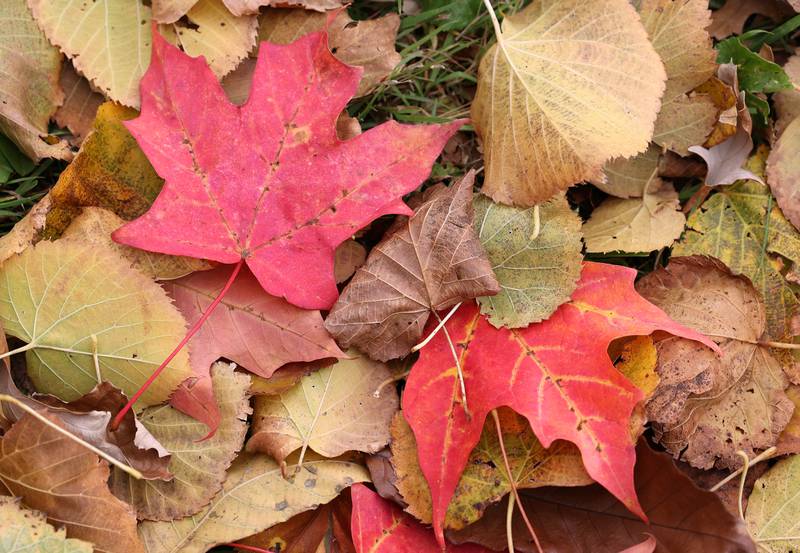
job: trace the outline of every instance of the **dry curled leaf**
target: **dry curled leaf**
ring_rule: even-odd
[[[765,309],[757,291],[746,277],[733,275],[721,262],[707,257],[672,257],[668,267],[656,270],[639,281],[636,288],[645,298],[662,308],[675,320],[708,336],[718,343],[724,355],[718,358],[711,350],[680,338],[669,338],[658,343],[660,384],[648,407],[649,418],[654,424],[656,439],[670,452],[697,467],[707,469],[715,465],[722,468],[734,468],[742,463],[736,452],[742,450],[751,458],[759,451],[774,445],[792,413],[793,405],[784,392],[788,383],[780,365],[767,348],[758,344],[765,330]]]
[[[343,347],[357,347],[373,358],[383,361],[406,355],[420,338],[431,311],[440,311],[466,299],[498,293],[498,285],[482,247],[473,230],[472,186],[474,174],[470,173],[451,187],[440,187],[417,209],[412,217],[394,227],[394,231],[373,248],[366,262],[347,285],[325,321],[325,326]]]
[[[627,0],[542,0],[531,4],[519,12],[504,19],[502,32],[480,63],[476,96],[471,111],[473,121],[484,147],[486,174],[483,191],[497,202],[528,206],[533,205],[578,182],[601,178],[602,165],[613,157],[635,155],[645,149],[652,135],[666,76],[660,58],[649,41],[638,15]]]

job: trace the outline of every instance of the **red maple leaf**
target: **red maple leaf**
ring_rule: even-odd
[[[440,548],[432,532],[409,515],[405,513],[396,505],[384,499],[362,484],[356,484],[351,488],[352,502],[351,531],[354,545],[357,553],[443,553],[492,553],[488,549],[476,544],[453,545],[448,543]]]
[[[460,120],[444,125],[403,125],[389,121],[344,142],[337,139],[335,121],[357,89],[362,69],[340,63],[328,50],[326,32],[308,34],[290,45],[261,44],[248,102],[242,106],[231,104],[203,58],[191,58],[155,34],[150,67],[141,82],[142,110],[140,117],[125,123],[166,185],[147,213],[114,232],[115,241],[149,251],[207,259],[229,264],[245,261],[265,291],[306,309],[329,309],[338,296],[333,273],[334,250],[338,245],[375,218],[387,214],[412,214],[401,198],[416,188],[429,174],[433,163],[448,139],[466,120]]]
[[[716,350],[716,345],[700,334],[672,321],[665,313],[638,295],[633,286],[636,270],[617,266],[587,262],[571,301],[561,306],[548,320],[520,329],[495,328],[486,321],[474,303],[464,305],[445,326],[456,346],[464,376],[470,416],[463,409],[456,367],[449,343],[441,331],[424,349],[410,373],[403,397],[403,410],[417,440],[420,465],[432,491],[434,528],[438,539],[443,543],[443,520],[450,500],[473,447],[477,444],[487,414],[493,409],[506,405],[526,417],[545,448],[557,439],[569,440],[579,447],[587,472],[635,513],[645,519],[635,493],[633,477],[635,450],[629,423],[631,413],[643,394],[615,368],[606,351],[610,342],[619,337],[649,334],[659,329],[700,342]]]

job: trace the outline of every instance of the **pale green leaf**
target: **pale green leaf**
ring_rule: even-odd
[[[759,550],[768,553],[793,553],[800,550],[800,505],[800,455],[794,455],[781,460],[756,482],[748,501],[745,519],[749,530],[754,539],[759,545]]]
[[[10,497],[0,496],[0,550],[4,553],[92,553],[93,548],[90,543],[80,540],[67,538],[65,528],[56,529],[47,523],[45,515],[38,511],[32,511],[21,506],[18,499]]]

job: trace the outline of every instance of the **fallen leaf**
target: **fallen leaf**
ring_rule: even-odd
[[[737,68],[732,64],[721,64],[716,74],[731,77],[727,82],[717,76],[712,77],[695,89],[695,90],[709,95],[718,110],[717,118],[714,128],[703,144],[704,147],[709,148],[721,143],[735,134],[738,126],[739,114],[737,105],[741,99],[735,80]]]
[[[712,23],[708,30],[715,39],[722,39],[733,34],[738,35],[742,33],[746,22],[754,14],[762,15],[774,21],[782,21],[791,16],[791,11],[783,0],[729,0],[722,7],[712,12]]]
[[[503,21],[503,32],[481,61],[478,74],[478,87],[471,111],[472,120],[483,143],[486,168],[483,192],[498,202],[529,206],[544,200],[579,181],[600,179],[602,165],[611,158],[632,156],[644,150],[650,140],[664,87],[665,71],[634,8],[625,0],[545,0],[534,3]]]
[[[711,24],[711,14],[706,0],[637,0],[635,4],[655,50],[659,55],[665,66],[667,77],[666,85],[652,140],[656,143],[684,155],[688,154],[687,147],[703,143],[711,131],[716,119],[717,108],[706,94],[689,94],[693,90],[714,75],[716,54],[706,28]]]
[[[518,208],[495,203],[481,194],[476,194],[473,201],[475,212],[475,229],[500,286],[500,292],[495,296],[484,296],[477,298],[482,312],[494,326],[521,327],[547,318],[563,303],[567,301],[577,285],[580,276],[581,248],[580,218],[571,209],[565,197],[558,196],[535,208]]]
[[[791,400],[794,405],[794,410],[790,419],[786,426],[781,433],[776,444],[777,450],[776,455],[796,454],[800,452],[800,386],[792,384],[785,391],[787,397]]]
[[[109,492],[106,482],[109,475],[108,465],[88,450],[27,413],[0,440],[0,481],[12,495],[21,497],[26,505],[47,514],[49,520],[67,528],[67,537],[80,539],[93,544],[94,550],[103,553],[145,553],[136,531],[136,519],[130,506],[117,499]],[[43,413],[53,424],[59,424],[53,416]]]
[[[218,362],[212,370],[215,397],[210,400],[215,402],[222,416],[218,430],[213,437],[206,439],[207,430],[203,424],[166,405],[150,407],[141,412],[139,420],[172,454],[168,469],[175,475],[173,480],[166,482],[136,480],[115,467],[109,486],[115,495],[136,509],[138,518],[152,520],[173,520],[193,514],[208,504],[222,487],[228,468],[243,445],[247,427],[247,417],[252,411],[249,404],[249,379],[247,375],[235,372],[233,366]]]
[[[798,533],[800,522],[797,517],[797,513],[800,508],[800,497],[797,493],[797,486],[800,479],[800,456],[793,455],[779,461],[764,476],[757,480],[752,493],[749,498],[746,516],[747,528],[759,546],[759,550],[768,553],[790,553],[800,548],[800,537]]]
[[[71,60],[75,68],[108,97],[127,106],[139,107],[139,81],[148,65],[151,43],[150,8],[140,0],[105,0],[98,2],[86,2],[82,0],[26,0],[36,22],[51,43],[58,47]]]
[[[363,96],[390,75],[393,70],[401,61],[401,55],[395,51],[395,43],[401,20],[397,14],[391,13],[378,18],[360,21],[352,20],[345,9],[337,11],[335,16],[301,9],[288,10],[284,9],[269,9],[260,16],[259,41],[267,41],[279,44],[288,44],[307,33],[324,30],[328,31],[328,45],[335,57],[347,65],[362,67],[363,71],[355,96]]]
[[[282,478],[280,467],[267,456],[241,454],[230,468],[222,489],[203,510],[189,517],[161,522],[143,521],[138,528],[147,551],[163,553],[202,553],[219,544],[232,542],[288,520],[295,515],[315,508],[334,499],[345,488],[357,482],[367,481],[369,476],[363,467],[347,460],[307,459],[290,480]],[[288,474],[294,474],[295,465],[290,465]]]
[[[156,22],[164,24],[174,23],[186,14],[199,0],[152,0],[152,17]]]
[[[300,464],[308,447],[328,459],[350,451],[377,452],[389,442],[389,424],[399,404],[395,388],[386,386],[378,397],[374,395],[384,381],[391,379],[390,370],[382,363],[374,361],[351,350],[349,354],[352,359],[341,359],[331,366],[323,368],[301,379],[295,387],[278,396],[262,396],[256,398],[252,427],[252,434],[247,443],[247,451],[267,453],[282,465],[290,454],[301,447]]]
[[[350,534],[352,504],[349,489],[344,491],[332,501],[314,510],[301,513],[256,535],[238,541],[237,543],[283,553],[308,553],[312,552],[329,553],[356,553]]]
[[[623,374],[638,388],[642,391],[647,401],[652,397],[660,382],[660,377],[656,371],[657,361],[657,350],[651,336],[638,336],[626,342],[621,352],[616,368]]]
[[[665,389],[657,391],[647,411],[658,441],[672,454],[699,468],[737,468],[742,462],[736,451],[743,451],[750,457],[773,445],[791,417],[793,405],[783,392],[788,383],[778,362],[767,347],[757,345],[765,330],[765,309],[757,291],[746,277],[734,275],[719,261],[706,257],[672,257],[668,267],[658,269],[639,280],[637,290],[642,296],[664,310],[674,320],[708,336],[718,343],[724,356],[718,357],[708,350],[701,350],[696,343],[680,338],[669,338],[658,343],[659,361],[658,371]]]
[[[0,72],[5,76],[0,87],[0,132],[8,137],[29,157],[35,160],[50,157],[68,160],[73,156],[67,144],[56,139],[54,144],[43,139],[48,136],[48,121],[64,100],[64,94],[59,85],[58,77],[61,64],[61,53],[49,43],[32,18],[23,0],[5,0],[0,8],[0,46],[4,53],[0,60]]]
[[[605,178],[591,182],[607,194],[620,198],[641,198],[649,184],[659,173],[659,168],[661,152],[658,147],[651,145],[645,152],[634,157],[617,159],[605,165],[603,173]]]
[[[0,496],[0,551],[7,553],[17,553],[25,551],[35,553],[57,552],[64,553],[92,553],[93,549],[92,544],[76,539],[67,538],[64,527],[55,529],[47,523],[45,514],[37,511],[32,511],[23,507],[18,499],[10,497]]]
[[[501,408],[499,412],[505,448],[515,487],[520,490],[548,486],[580,486],[594,483],[583,467],[578,449],[571,443],[559,440],[547,448],[543,447],[531,430],[527,420],[509,409]],[[444,524],[445,529],[461,529],[477,521],[492,504],[499,501],[512,490],[500,448],[494,420],[487,417],[479,440],[472,452],[448,506]],[[397,475],[396,486],[407,506],[406,511],[428,525],[432,522],[432,504],[430,492],[420,468],[416,441],[410,427],[401,414],[392,421],[391,461]]]
[[[445,511],[473,446],[478,442],[485,417],[494,407],[507,406],[526,417],[543,446],[548,447],[556,438],[574,442],[581,451],[586,471],[641,517],[633,486],[634,445],[629,426],[631,413],[644,394],[619,373],[608,357],[607,348],[612,339],[662,330],[716,347],[712,341],[670,320],[661,310],[641,298],[633,289],[634,269],[586,262],[571,301],[562,305],[549,319],[522,329],[494,329],[479,313],[475,305],[463,305],[445,326],[459,353],[459,361],[464,377],[469,416],[465,413],[452,352],[444,332],[440,332],[423,349],[407,380],[402,403],[403,411],[418,441],[421,467],[432,490],[434,527],[440,537]]]
[[[800,145],[800,118],[796,120],[787,126],[775,144],[769,155],[767,162],[767,180],[778,204],[786,217],[796,228],[800,228],[800,164],[797,160],[796,154]]]
[[[359,243],[351,239],[344,242],[338,246],[335,252],[334,267],[334,277],[338,285],[344,283],[354,274],[357,269],[363,265],[366,260],[367,253],[365,248]]]
[[[473,230],[472,184],[475,174],[469,173],[456,184],[438,189],[417,208],[412,217],[394,227],[394,231],[373,248],[364,266],[360,267],[325,320],[325,326],[344,348],[357,347],[374,359],[385,360],[405,356],[419,340],[431,313],[450,307],[463,300],[496,293],[499,287],[482,247]]]
[[[397,475],[392,464],[392,454],[390,449],[387,447],[374,454],[367,456],[365,460],[373,485],[380,496],[397,504],[407,508],[407,505],[397,488]],[[392,424],[399,420],[404,421],[401,414],[398,411],[392,419]],[[423,483],[423,490],[427,488]]]
[[[571,488],[546,488],[521,492],[523,505],[534,526],[543,548],[547,553],[574,553],[588,551],[595,553],[618,553],[622,549],[640,543],[648,534],[656,539],[658,546],[655,551],[661,553],[756,553],[756,548],[739,517],[729,513],[715,494],[698,488],[675,467],[669,456],[653,452],[643,443],[638,446],[635,476],[638,494],[650,520],[649,525],[632,518],[625,507],[598,486]],[[461,531],[447,533],[454,542],[473,541],[495,549],[502,549],[506,542],[506,504],[492,506],[478,523]],[[536,551],[526,538],[528,534],[517,511],[513,520],[513,533],[518,551],[528,553]]]
[[[137,111],[108,102],[99,107],[91,135],[85,140],[80,151],[73,162],[60,174],[58,181],[49,194],[52,204],[47,214],[46,236],[51,238],[60,236],[84,207],[94,206],[108,209],[124,219],[132,219],[144,213],[149,207],[161,189],[163,181],[155,172],[129,132],[123,127],[123,122],[136,116]]]
[[[124,224],[124,220],[111,211],[98,207],[83,207],[81,213],[70,224],[62,235],[63,238],[72,238],[88,243],[97,244],[103,248],[115,251],[119,256],[129,261],[132,268],[155,280],[167,280],[176,279],[194,272],[207,270],[211,268],[210,264],[204,261],[193,258],[160,254],[137,249],[118,244],[111,239],[111,233]]]
[[[55,395],[66,401],[75,400],[103,380],[113,383],[127,395],[134,394],[185,333],[185,322],[162,289],[148,278],[131,268],[127,262],[113,251],[95,244],[67,239],[55,242],[44,241],[5,261],[0,268],[0,321],[8,334],[26,342],[27,371],[38,391]],[[190,374],[187,353],[181,352],[140,399],[141,406],[155,404],[166,400],[174,388]]]
[[[220,419],[214,403],[209,370],[213,362],[223,356],[255,374],[268,378],[281,366],[291,362],[343,357],[344,355],[325,329],[319,312],[300,309],[264,291],[249,271],[244,271],[235,281],[221,303],[222,309],[214,310],[191,343],[190,358],[196,381],[183,383],[171,398],[171,404],[181,411],[205,423],[213,433]],[[195,273],[165,285],[166,290],[190,325],[195,324],[217,296],[229,277],[229,268],[221,267],[207,272]]]
[[[409,214],[400,197],[420,185],[447,139],[464,123],[460,120],[446,125],[406,126],[389,121],[343,143],[336,138],[334,122],[357,87],[360,71],[343,65],[330,54],[325,33],[312,33],[286,47],[262,43],[249,102],[240,108],[228,102],[218,82],[202,60],[190,58],[156,35],[150,68],[142,81],[144,104],[142,116],[126,124],[167,184],[146,214],[113,233],[115,241],[150,251],[201,258],[228,264],[244,260],[267,292],[307,309],[330,308],[338,294],[332,272],[335,247],[376,217],[392,213]],[[280,74],[280,91],[266,81]],[[233,174],[239,184],[235,189],[225,188]],[[384,177],[391,170],[392,180]]]
[[[253,13],[258,13],[260,7],[295,7],[322,12],[341,8],[347,4],[347,0],[223,0],[228,9],[235,15],[241,15]]]
[[[740,37],[735,36],[719,42],[716,46],[718,53],[717,61],[722,64],[727,63],[735,63],[738,68],[738,78],[741,89],[749,94],[761,92],[766,93],[771,93],[793,88],[790,80],[781,67],[752,51],[742,43]]]
[[[317,362],[297,363],[290,363],[282,367],[274,373],[269,378],[265,378],[255,375],[251,375],[251,391],[253,395],[277,395],[289,390],[300,381],[300,379],[311,374],[315,370],[329,365],[336,361],[332,358],[326,358]]]
[[[643,197],[630,199],[608,198],[592,211],[591,217],[582,227],[587,252],[609,252],[613,251],[638,252],[650,251],[668,247],[682,235],[686,219],[681,211],[678,195],[673,186],[652,174],[650,182],[645,186]]]
[[[232,71],[249,53],[257,43],[258,18],[254,15],[238,17],[231,14],[221,0],[197,0],[183,17],[170,25],[160,25],[159,30],[169,42],[179,47],[187,54],[193,57],[203,56],[210,69],[220,78]]]
[[[62,67],[60,77],[60,85],[64,92],[65,96],[63,104],[59,106],[53,117],[59,126],[68,128],[74,137],[71,141],[74,144],[79,145],[91,131],[98,109],[105,100],[103,96],[93,90],[86,79],[77,73],[70,62],[65,62]]]
[[[352,500],[353,504],[351,530],[356,553],[395,553],[413,551],[420,553],[492,553],[488,550],[475,544],[457,545],[447,544],[440,547],[431,531],[420,524],[408,515],[403,513],[400,508],[381,498],[364,485],[357,484],[352,487]]]
[[[785,128],[800,115],[800,56],[794,54],[785,64],[783,68],[793,84],[794,88],[777,92],[773,96],[773,101],[778,117],[774,124],[774,130],[777,137],[781,136]]]
[[[17,222],[11,230],[0,238],[0,263],[21,252],[39,240],[46,225],[46,219],[52,205],[52,197],[48,194],[43,197],[39,202],[34,205],[24,218]]]

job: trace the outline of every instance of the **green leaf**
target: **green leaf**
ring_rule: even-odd
[[[45,515],[41,512],[28,510],[20,505],[20,500],[16,498],[0,496],[0,552],[9,553],[92,553],[93,548],[90,543],[76,539],[68,539],[64,528],[55,529],[47,523]]]
[[[20,150],[9,138],[4,135],[0,134],[0,156],[11,169],[18,175],[25,176],[31,173],[35,167],[35,163],[23,154]]]
[[[770,553],[791,553],[800,549],[800,495],[796,492],[800,486],[800,455],[794,455],[781,460],[756,482],[748,501],[745,519],[749,530],[755,541],[759,543],[759,551]],[[784,537],[788,539],[775,539]]]
[[[763,58],[743,45],[739,37],[731,37],[717,44],[718,55],[717,63],[735,63],[738,67],[738,76],[740,89],[752,93],[759,92],[770,93],[793,88],[790,80],[782,68],[778,65]]]

